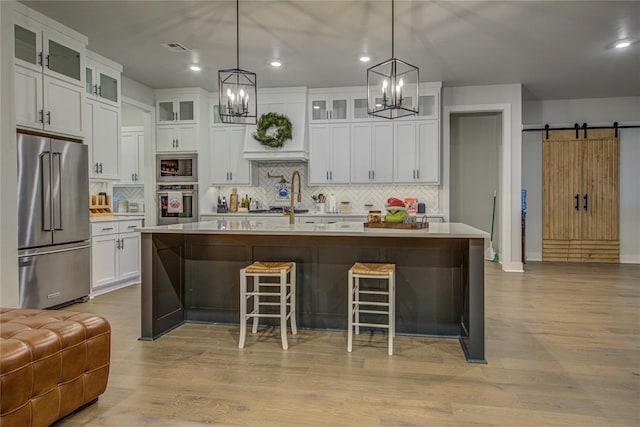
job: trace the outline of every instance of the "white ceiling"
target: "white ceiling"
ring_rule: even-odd
[[[396,4],[395,47],[396,57],[419,67],[421,81],[441,81],[447,86],[523,83],[525,99],[555,99],[633,96],[640,95],[640,41],[625,50],[612,49],[610,44],[621,38],[640,40],[640,1],[440,1],[398,0]],[[217,87],[217,69],[236,68],[236,3],[232,0],[202,1],[51,1],[22,1],[28,6],[88,36],[90,49],[122,64],[126,76],[154,88],[199,86],[213,92]],[[304,86],[313,87],[357,86],[366,84],[366,67],[391,58],[391,1],[240,0],[240,67],[257,73],[258,87]],[[174,53],[159,45],[165,42],[181,42],[190,52]],[[204,70],[197,75],[187,69],[191,63],[200,63]],[[373,60],[367,65],[358,61],[360,54],[368,54]],[[284,65],[277,70],[268,65],[275,57]]]

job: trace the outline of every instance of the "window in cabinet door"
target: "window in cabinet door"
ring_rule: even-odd
[[[179,120],[183,121],[188,120],[195,120],[194,107],[194,101],[179,101]]]
[[[327,117],[327,102],[324,100],[313,100],[312,103],[312,120],[325,120]]]
[[[434,109],[435,99],[434,95],[424,95],[419,97],[419,116],[432,116],[435,114]]]
[[[348,101],[345,99],[333,99],[332,102],[332,109],[331,118],[334,119],[344,120],[347,119],[347,107]]]
[[[367,100],[366,98],[356,98],[353,103],[354,111],[354,119],[367,119],[368,117]]]
[[[118,80],[115,78],[103,73],[100,73],[100,91],[99,96],[116,103],[118,102]]]
[[[48,68],[58,73],[76,80],[81,80],[80,53],[53,40],[49,39],[48,42],[49,49],[48,60]]]
[[[35,65],[37,64],[37,37],[36,33],[17,25],[14,26],[15,46],[15,57],[19,59]]]
[[[172,121],[175,119],[173,105],[173,101],[169,101],[167,102],[160,102],[158,103],[159,109],[159,121]]]

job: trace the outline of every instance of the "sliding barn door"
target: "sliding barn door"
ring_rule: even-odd
[[[619,143],[611,131],[591,130],[585,139],[581,130],[578,139],[574,131],[557,131],[549,132],[549,138],[543,139],[543,261],[581,262],[619,262]]]
[[[588,133],[588,139],[582,140],[582,157],[583,161],[582,174],[581,226],[582,244],[582,262],[619,262],[619,139],[614,137],[613,130],[593,130]]]

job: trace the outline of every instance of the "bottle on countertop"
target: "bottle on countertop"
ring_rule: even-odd
[[[234,187],[230,196],[229,203],[229,212],[234,213],[238,212],[238,199],[237,188]]]

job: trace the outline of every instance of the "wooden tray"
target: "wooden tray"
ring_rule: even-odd
[[[113,217],[114,214],[111,208],[112,199],[110,195],[105,196],[103,195],[89,195],[89,214],[90,218],[99,217]]]
[[[417,222],[409,224],[401,223],[388,223],[384,222],[380,223],[373,223],[365,222],[364,225],[365,228],[379,228],[402,229],[428,229],[428,222]]]

